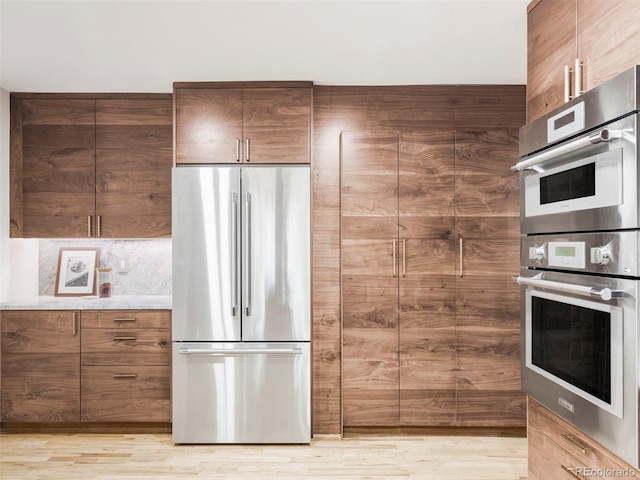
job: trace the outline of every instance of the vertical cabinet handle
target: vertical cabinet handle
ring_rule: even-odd
[[[396,275],[396,239],[392,239],[392,254],[393,272],[393,276],[395,279]]]
[[[463,277],[463,241],[462,237],[460,237],[459,242],[459,277]]]
[[[564,99],[565,103],[571,100],[573,97],[571,94],[571,76],[572,70],[569,65],[564,65]]]
[[[578,57],[575,61],[574,76],[574,92],[573,98],[574,98],[584,93],[582,87],[582,79],[583,67],[584,65]]]
[[[87,222],[88,228],[87,233],[87,237],[91,237],[92,218],[93,217],[89,216],[87,218],[88,224]]]
[[[251,262],[252,248],[251,209],[251,194],[246,192],[246,223],[247,227],[246,232],[246,240],[247,244],[246,253],[246,273],[245,277],[246,287],[246,293],[245,312],[247,316],[251,316],[252,306],[252,266]]]
[[[403,250],[402,257],[402,276],[406,278],[406,239],[403,238],[402,241]]]
[[[99,214],[97,217],[97,233],[96,235],[98,238],[101,237],[101,217]]]
[[[250,160],[250,139],[246,138],[246,150],[245,157],[247,162],[251,161]]]
[[[236,161],[239,162],[240,162],[240,144],[241,140],[240,138],[236,138]]]
[[[75,336],[76,336],[78,332],[77,319],[77,312],[74,312],[72,316],[72,335]]]
[[[232,210],[231,221],[232,247],[232,264],[231,268],[232,270],[231,274],[232,284],[232,298],[231,315],[235,317],[237,315],[238,299],[237,271],[238,263],[237,233],[238,223],[238,196],[237,192],[233,192],[231,206]]]

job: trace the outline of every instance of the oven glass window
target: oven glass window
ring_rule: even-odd
[[[533,296],[532,300],[532,363],[552,374],[599,399],[610,404],[611,398],[611,317],[609,313]]]
[[[595,162],[540,178],[540,200],[541,204],[546,204],[591,196],[595,196]]]

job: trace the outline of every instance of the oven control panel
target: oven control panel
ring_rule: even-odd
[[[533,235],[521,237],[521,266],[530,268],[581,272],[640,277],[639,255],[640,241],[640,231],[623,231],[616,232],[582,233]]]

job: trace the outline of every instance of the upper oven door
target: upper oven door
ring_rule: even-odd
[[[637,186],[638,188],[636,115],[631,115],[527,157],[515,166],[520,172],[521,204],[521,230],[523,234],[639,228]]]

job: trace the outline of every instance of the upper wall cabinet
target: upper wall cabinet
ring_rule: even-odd
[[[636,0],[534,0],[528,7],[528,68],[527,91],[527,121],[529,122],[558,107],[570,99],[600,84],[615,75],[640,62],[640,31],[637,27],[640,22],[640,3]]]
[[[170,95],[114,95],[107,97],[88,95],[12,94],[11,102],[11,237],[36,238],[81,238],[85,237],[140,238],[170,237],[171,232],[172,103]]]
[[[174,83],[176,143],[176,164],[262,163],[271,164],[294,163],[310,163],[311,153],[312,92],[312,82],[251,82],[247,83]]]

